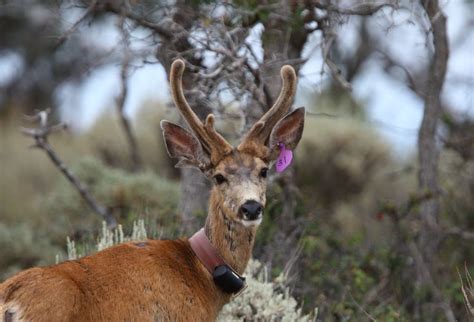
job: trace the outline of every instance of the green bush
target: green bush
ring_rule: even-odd
[[[305,304],[306,309],[317,306],[323,321],[367,320],[366,310],[375,318],[384,321],[407,321],[407,315],[395,296],[384,305],[376,305],[377,299],[372,296],[389,269],[400,270],[402,258],[390,251],[395,241],[390,220],[379,217],[378,212],[384,203],[402,204],[408,191],[415,189],[415,179],[408,163],[404,164],[393,158],[388,147],[377,134],[362,118],[314,118],[310,116],[306,121],[304,136],[295,154],[296,186],[300,190],[298,194],[298,205],[294,222],[282,222],[278,220],[285,201],[281,197],[278,186],[269,190],[266,214],[256,245],[257,250],[269,241],[273,243],[269,248],[275,249],[285,257],[300,252],[295,265],[294,295]],[[281,239],[272,242],[272,236],[277,236],[282,224],[300,229],[299,242],[288,245]],[[285,263],[279,256],[272,256],[272,273],[277,274],[283,270]],[[370,299],[370,306],[364,303]]]
[[[380,170],[388,170],[387,164],[392,161],[388,146],[380,139],[375,131],[362,122],[354,119],[342,119],[341,120],[309,118],[306,123],[303,139],[296,151],[297,179],[297,186],[310,194],[314,202],[325,208],[332,208],[341,201],[349,201],[364,191],[370,184]]]
[[[73,168],[73,172],[89,187],[91,192],[101,204],[107,207],[118,221],[127,227],[134,221],[140,218],[146,220],[150,227],[163,227],[167,229],[161,233],[170,237],[176,233],[180,219],[176,211],[180,195],[179,187],[176,183],[158,176],[153,171],[147,171],[132,173],[119,169],[107,167],[100,161],[91,157],[85,157]],[[51,221],[48,228],[51,239],[58,243],[64,240],[64,235],[70,235],[77,239],[96,230],[102,220],[82,199],[69,182],[61,180],[52,192],[46,202],[44,220]]]
[[[295,153],[295,162],[287,175],[295,169],[297,202],[294,217],[281,215],[286,206],[284,181],[277,175],[270,176],[264,220],[257,235],[254,255],[269,267],[268,280],[274,280],[284,271],[289,259],[296,258],[289,281],[293,295],[305,313],[319,307],[319,318],[325,321],[366,321],[369,316],[381,321],[411,321],[414,303],[432,297],[429,289],[416,287],[413,282],[413,260],[406,252],[405,240],[415,240],[420,229],[416,206],[401,224],[395,225],[387,211],[401,209],[418,189],[416,160],[401,161],[393,157],[378,133],[365,122],[363,109],[346,96],[334,100],[327,96],[320,100],[324,112],[339,115],[334,118],[308,116],[303,139]],[[67,234],[76,242],[76,256],[97,250],[95,237],[99,232],[101,218],[91,211],[78,194],[41,152],[25,149],[31,142],[19,135],[16,125],[0,128],[0,161],[4,170],[0,172],[0,279],[20,269],[54,262],[54,254],[61,254]],[[147,236],[177,237],[180,233],[180,218],[176,211],[180,196],[178,183],[165,178],[177,177],[164,151],[156,113],[162,112],[148,110],[136,130],[144,165],[140,172],[131,172],[127,147],[116,119],[101,120],[92,131],[82,136],[57,133],[50,141],[76,175],[87,184],[100,203],[105,204],[126,228],[124,232],[105,239],[104,246],[127,237],[131,232],[132,221],[143,218],[148,226]],[[440,223],[442,230],[454,226],[469,232],[474,230],[474,162],[463,159],[453,152],[444,150],[441,155],[439,171],[441,209]],[[461,319],[466,316],[457,270],[467,266],[467,273],[474,274],[471,260],[474,256],[473,242],[450,234],[441,241],[434,277],[438,286]],[[240,314],[245,317],[246,304],[242,303]],[[236,128],[230,128],[228,123],[227,132],[234,133]]]
[[[61,252],[61,249],[51,244],[47,237],[41,232],[36,231],[26,225],[19,225],[12,228],[0,223],[0,248],[1,252],[0,261],[0,281],[5,279],[18,271],[35,265],[42,264],[53,263],[56,255]]]

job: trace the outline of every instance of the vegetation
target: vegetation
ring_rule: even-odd
[[[257,237],[254,255],[268,271],[268,281],[287,276],[284,288],[273,283],[252,294],[268,304],[266,296],[275,297],[275,307],[288,306],[288,315],[262,315],[262,319],[304,318],[316,307],[321,321],[466,321],[473,317],[474,199],[474,123],[472,119],[472,77],[469,73],[468,45],[472,35],[472,1],[341,1],[178,0],[167,4],[155,1],[33,1],[27,4],[6,0],[0,8],[1,63],[11,68],[0,81],[0,280],[30,266],[50,264],[75,249],[75,257],[94,251],[102,220],[40,151],[27,149],[33,142],[19,133],[20,110],[31,114],[34,109],[52,106],[52,117],[58,119],[65,106],[76,113],[85,95],[62,96],[68,89],[74,91],[105,70],[115,70],[117,83],[109,98],[116,109],[86,133],[57,132],[48,139],[58,155],[105,208],[123,226],[112,235],[102,232],[101,248],[124,240],[133,233],[133,223],[144,220],[149,238],[188,236],[203,223],[208,185],[197,171],[174,169],[163,148],[158,120],[178,118],[163,106],[143,109],[145,114],[135,120],[127,116],[128,103],[134,99],[133,87],[135,72],[162,66],[169,78],[169,66],[176,57],[186,60],[187,71],[183,76],[187,99],[202,119],[211,111],[216,115],[217,127],[233,140],[277,99],[280,83],[275,79],[281,65],[292,64],[299,75],[298,99],[304,98],[304,88],[317,92],[305,104],[309,112],[304,137],[295,154],[295,164],[282,174],[270,173],[265,218]],[[394,99],[402,92],[423,110],[419,133],[408,133],[418,139],[417,151],[403,151],[401,159],[373,127],[366,108],[379,100]],[[238,307],[226,307],[243,319],[256,318],[244,295]],[[378,80],[385,86],[371,103]],[[369,99],[368,104],[355,100],[362,95]],[[156,91],[166,92],[164,84],[158,84]]]
[[[254,256],[266,264],[264,275],[255,261],[250,267],[250,275],[261,276],[250,281],[259,285],[254,291],[250,291],[224,310],[223,316],[233,314],[244,319],[249,313],[246,301],[257,298],[262,305],[271,297],[277,311],[283,307],[300,317],[304,315],[288,292],[293,294],[307,314],[316,306],[320,318],[329,321],[372,318],[385,321],[411,321],[411,316],[405,309],[411,295],[422,297],[427,295],[408,283],[411,277],[405,274],[411,260],[404,250],[404,239],[412,235],[418,224],[410,214],[400,225],[395,222],[390,211],[403,208],[415,186],[414,162],[394,160],[389,149],[362,117],[351,118],[350,113],[337,119],[309,117],[302,143],[295,155],[296,185],[299,189],[296,217],[289,222],[280,216],[285,203],[276,174],[271,175],[265,219],[258,234]],[[98,133],[107,133],[113,139],[113,120],[103,120],[90,132],[81,136],[59,135],[51,142],[72,167],[73,172],[87,185],[100,202],[110,208],[123,227],[120,234],[108,235],[101,225],[101,219],[84,204],[77,193],[38,152],[26,150],[27,143],[18,133],[14,126],[4,131],[2,161],[12,171],[2,172],[2,220],[0,224],[1,275],[4,279],[19,270],[36,265],[52,264],[58,258],[80,256],[96,250],[96,236],[102,233],[101,248],[127,239],[122,236],[133,235],[133,222],[141,220],[146,223],[147,236],[173,238],[183,235],[181,218],[177,211],[180,198],[179,184],[174,172],[161,151],[147,151],[144,161],[146,169],[131,173],[125,161],[110,163],[110,158],[120,160],[123,150],[105,142],[110,139]],[[442,156],[441,181],[446,196],[443,200],[443,223],[472,228],[473,202],[468,191],[474,165],[447,150]],[[437,283],[456,309],[464,311],[464,300],[456,268],[462,269],[466,262],[469,274],[474,274],[469,261],[474,255],[469,243],[453,235],[444,240],[440,257],[446,268]],[[295,248],[284,242],[293,235],[286,230],[292,229],[299,246]],[[146,142],[160,141],[156,131],[149,131]],[[286,273],[285,285],[266,283],[269,279],[277,282]],[[145,117],[140,122],[157,124],[158,119]],[[105,145],[110,149],[108,154],[97,152]],[[72,238],[69,247],[65,247],[66,236]],[[90,151],[79,157],[75,151]],[[262,318],[272,316],[262,310]],[[203,224],[203,216],[197,220]],[[6,187],[20,187],[12,190]],[[157,142],[150,146],[160,146]]]

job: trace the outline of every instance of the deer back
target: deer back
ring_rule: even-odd
[[[144,242],[122,244],[105,250],[94,255],[48,267],[30,269],[19,273],[0,285],[0,321],[160,321],[211,321],[215,319],[220,308],[229,299],[217,289],[208,273],[193,253],[186,240],[163,241],[149,240]]]

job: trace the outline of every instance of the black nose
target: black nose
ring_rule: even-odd
[[[246,202],[240,207],[240,211],[246,220],[253,220],[258,219],[258,217],[262,214],[263,208],[261,204],[254,200],[250,200]]]

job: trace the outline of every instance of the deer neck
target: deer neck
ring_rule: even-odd
[[[246,268],[248,261],[251,259],[257,226],[246,227],[240,222],[230,219],[236,216],[231,216],[230,210],[224,207],[222,198],[217,193],[212,191],[210,198],[209,210],[205,225],[205,232],[211,243],[216,249],[227,264],[229,265],[241,275]]]

